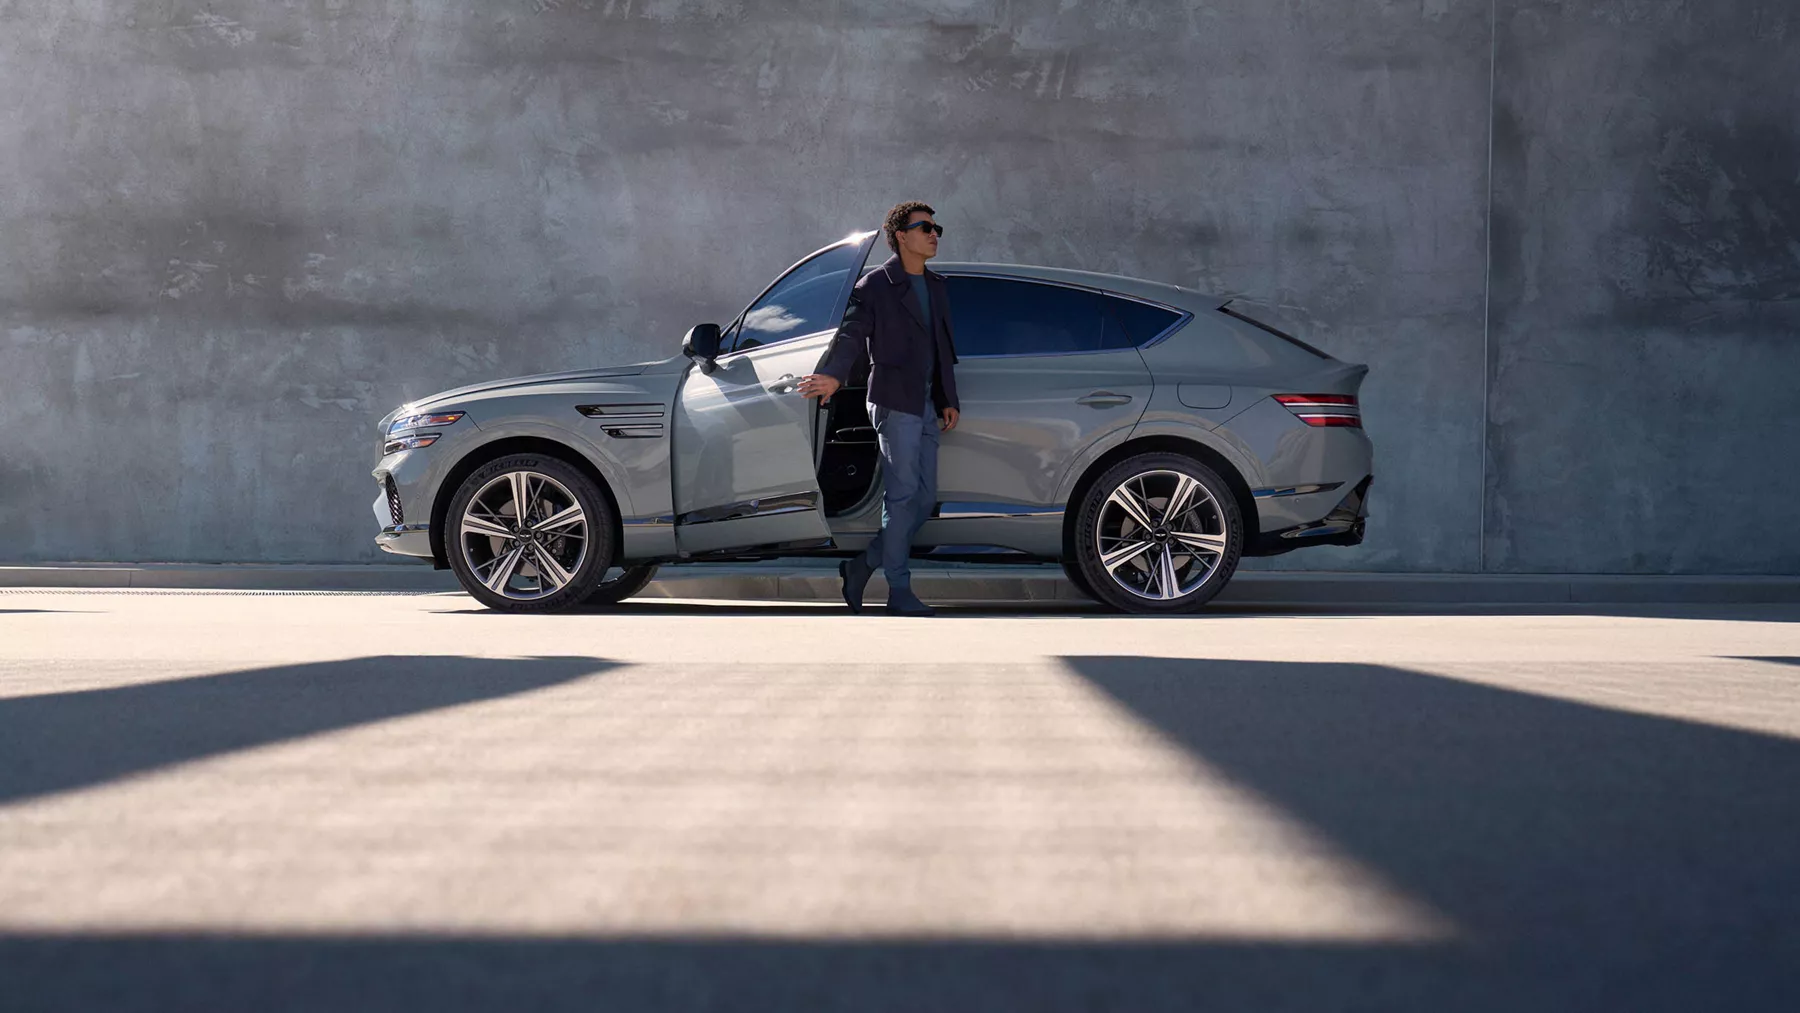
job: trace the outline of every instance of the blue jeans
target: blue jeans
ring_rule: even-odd
[[[914,537],[935,508],[939,430],[936,419],[894,411],[878,405],[869,404],[869,416],[877,432],[883,472],[883,521],[881,530],[867,548],[865,559],[871,568],[880,567],[886,576],[890,589],[910,589],[909,556]]]

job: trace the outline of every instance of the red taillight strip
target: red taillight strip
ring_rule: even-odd
[[[1356,396],[1337,394],[1278,394],[1273,397],[1306,424],[1317,427],[1361,427],[1361,418]]]
[[[1355,395],[1319,394],[1276,394],[1273,398],[1286,405],[1331,405],[1355,407],[1358,403]]]

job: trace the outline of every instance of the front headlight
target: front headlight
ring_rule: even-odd
[[[412,429],[445,427],[454,424],[467,413],[460,411],[455,412],[416,414],[403,416],[395,419],[388,426],[386,433],[390,436],[403,431]]]

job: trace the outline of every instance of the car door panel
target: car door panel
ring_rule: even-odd
[[[814,368],[833,332],[827,332],[723,357],[710,376],[695,370],[684,385],[675,416],[676,471],[674,479],[678,547],[684,552],[701,552],[786,542],[824,540],[830,536],[816,477],[815,453],[816,403],[801,396],[792,382]]]
[[[831,538],[816,473],[817,404],[798,393],[797,379],[813,372],[841,319],[851,286],[876,234],[871,232],[817,252],[791,269],[760,295],[729,330],[731,345],[718,357],[710,373],[697,366],[689,371],[675,402],[672,481],[677,545],[683,555],[791,543],[822,543]]]
[[[1150,375],[1135,349],[1090,354],[967,358],[957,367],[962,413],[957,429],[943,435],[939,456],[939,515],[921,530],[921,544],[980,543],[1006,527],[1031,528],[1062,511],[1057,496],[1067,469],[1092,444],[1123,441],[1142,414],[1153,390]]]

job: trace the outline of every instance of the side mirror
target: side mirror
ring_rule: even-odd
[[[715,323],[702,323],[691,328],[683,338],[682,353],[692,359],[697,360],[703,373],[709,374],[713,371],[721,342],[721,328]]]

